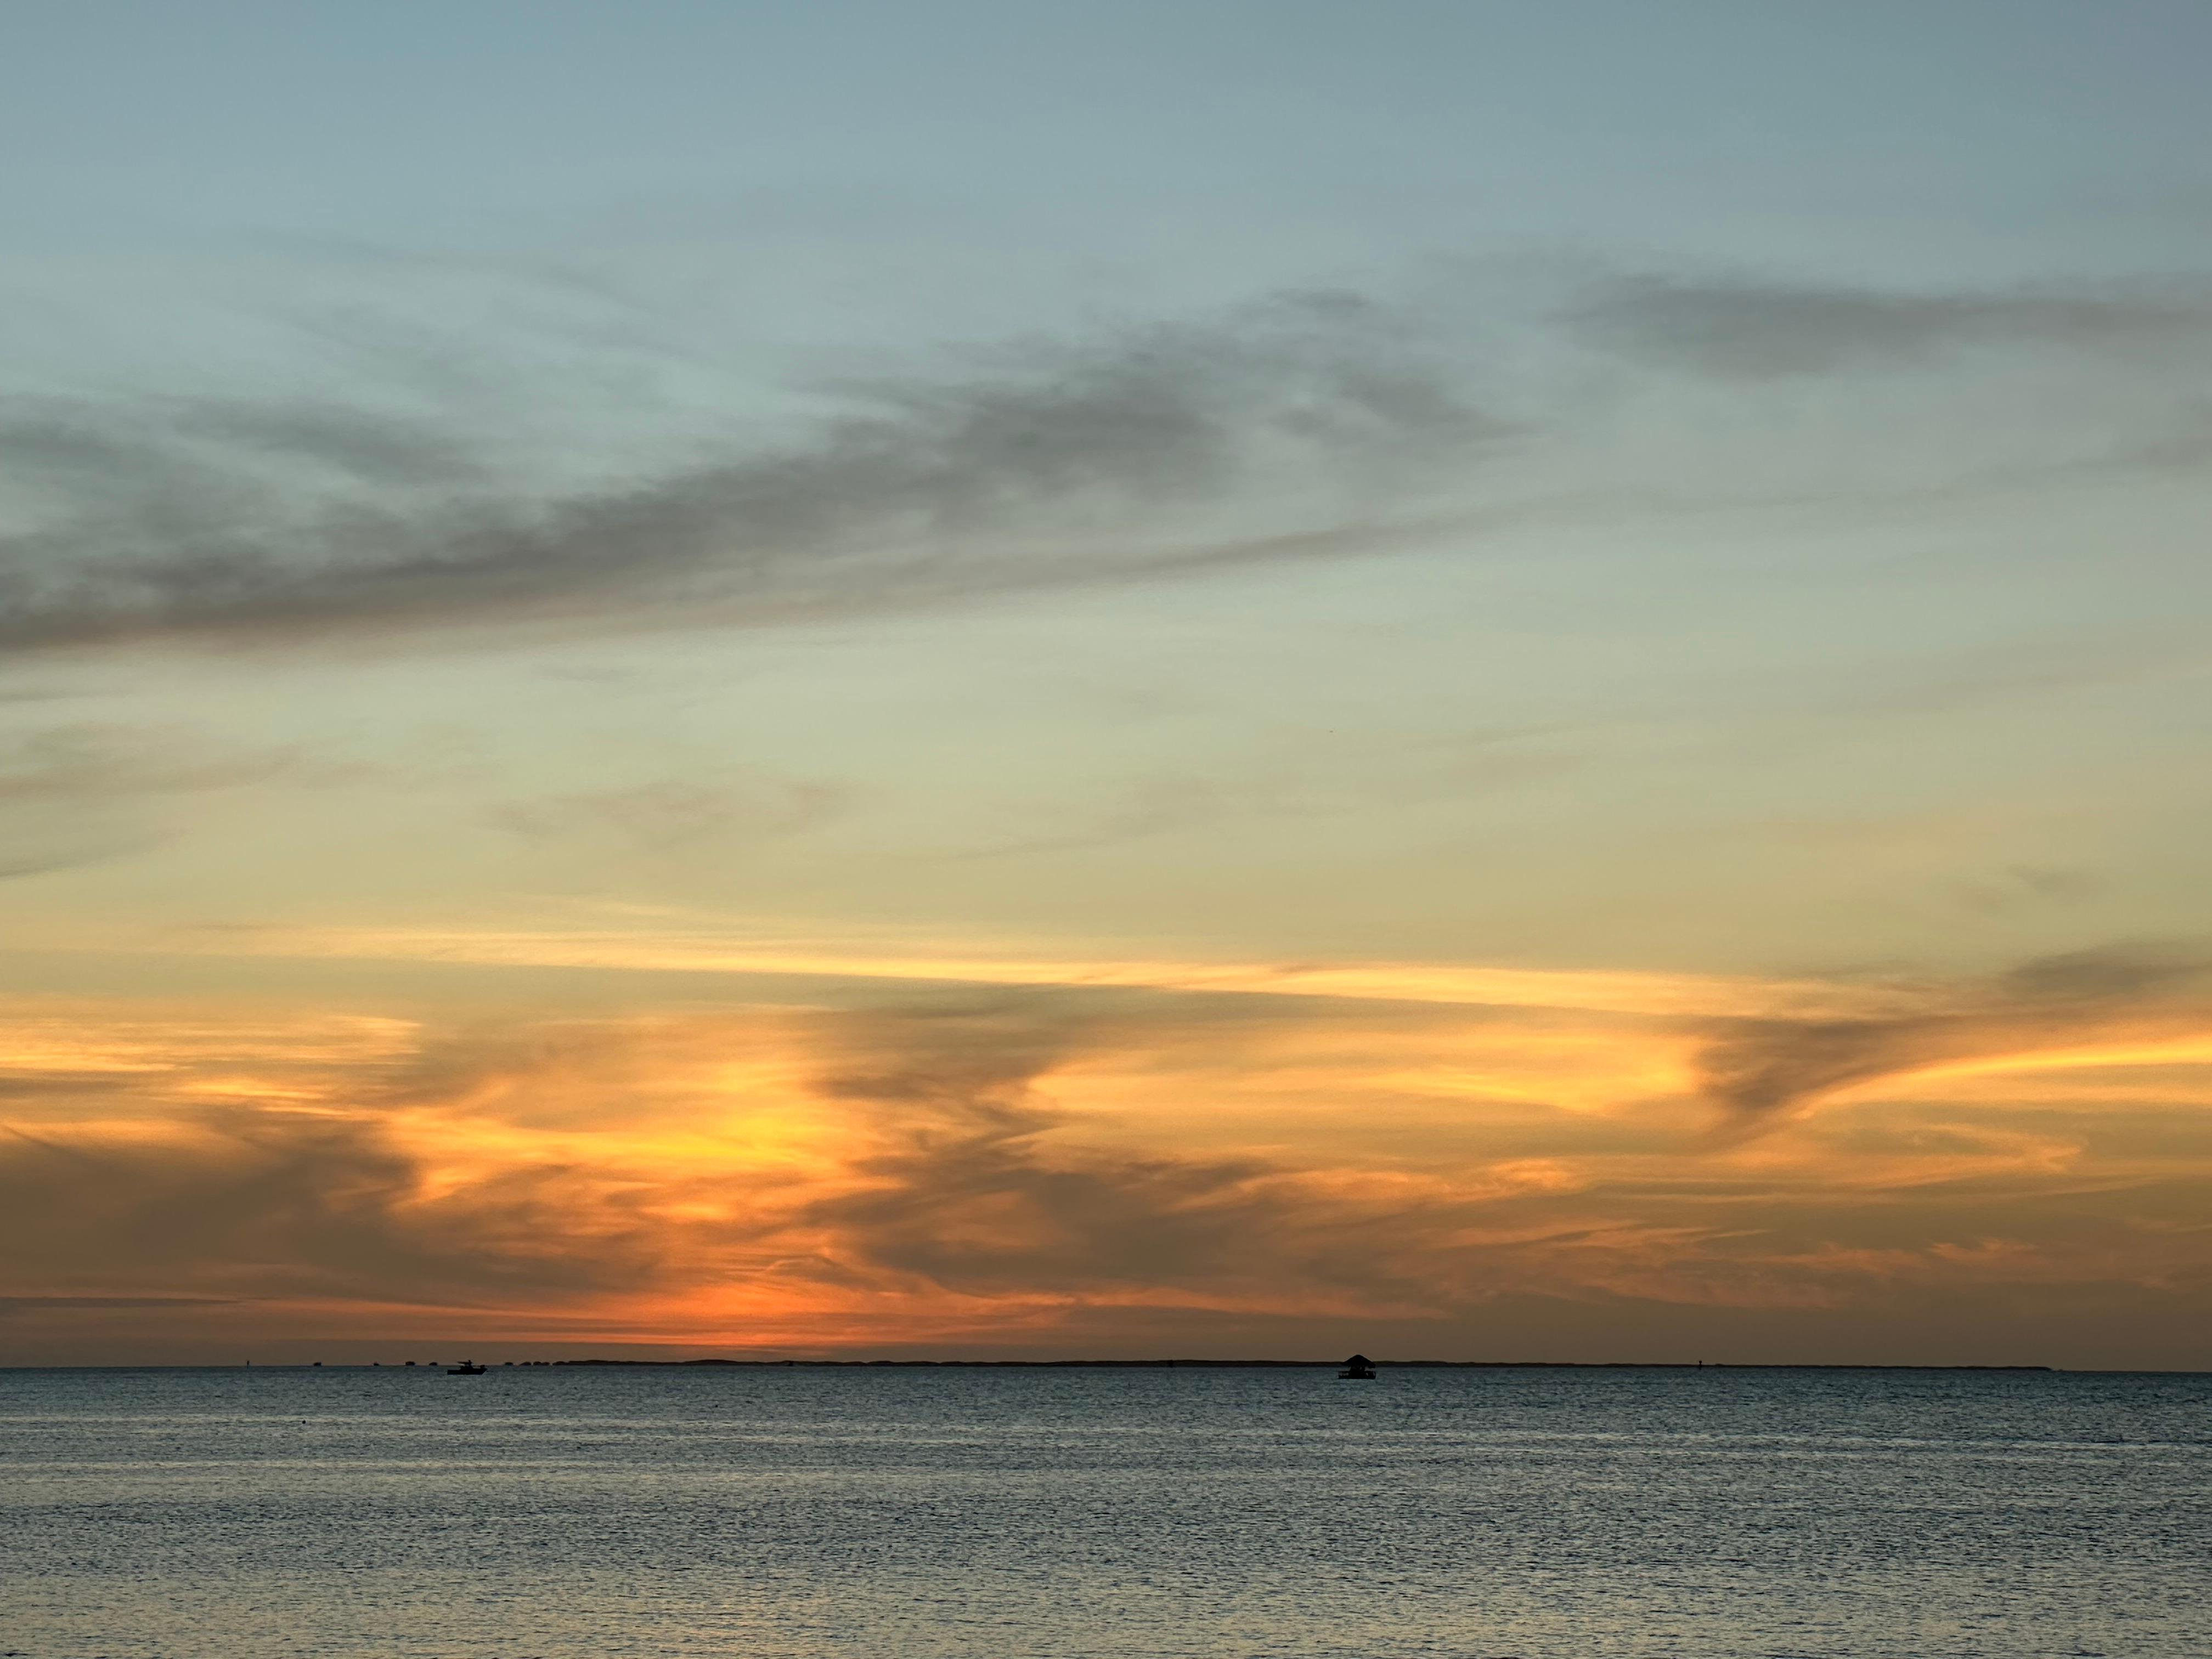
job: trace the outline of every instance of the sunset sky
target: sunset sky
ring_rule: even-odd
[[[0,42],[0,1364],[605,1355],[1323,1356],[2212,1365],[2212,11],[2195,0],[1153,2],[16,1]]]

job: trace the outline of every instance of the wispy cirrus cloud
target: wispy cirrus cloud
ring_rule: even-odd
[[[140,850],[162,839],[161,802],[277,785],[324,784],[358,775],[363,769],[330,761],[296,746],[252,747],[224,741],[193,728],[79,721],[0,732],[0,879],[51,872],[94,864]]]
[[[488,625],[602,629],[672,620],[748,623],[882,611],[981,595],[1465,542],[1526,518],[1724,505],[1746,495],[1727,458],[1682,453],[1680,418],[1589,374],[1589,355],[1724,386],[1775,453],[1751,471],[1834,504],[1836,452],[1923,427],[1961,428],[1987,365],[2067,352],[2139,386],[2085,423],[2054,404],[2043,419],[2073,436],[1977,441],[1942,478],[1870,473],[1871,494],[2023,482],[2056,463],[2169,465],[2203,449],[2203,419],[2176,373],[2212,350],[2212,293],[2200,281],[1920,292],[1699,273],[1555,276],[1540,300],[1481,280],[1407,301],[1346,291],[1290,292],[1194,321],[1121,325],[943,357],[935,370],[813,380],[807,417],[785,411],[779,437],[701,431],[589,480],[500,460],[527,420],[471,397],[387,407],[276,398],[23,396],[0,405],[0,454],[11,478],[0,553],[0,644],[26,649],[160,636],[237,641]],[[1958,384],[1929,407],[1894,394],[1793,439],[1795,405],[1757,417],[1792,381],[1942,361]],[[578,393],[598,422],[615,415],[602,388]]]
[[[827,390],[844,408],[790,443],[565,493],[493,488],[469,456],[472,433],[325,408],[193,404],[124,410],[52,399],[17,403],[0,420],[0,448],[21,481],[26,522],[0,546],[0,641],[25,647],[171,633],[250,635],[491,621],[544,621],[673,606],[745,621],[1348,548],[1381,526],[1361,484],[1480,458],[1507,429],[1469,398],[1456,374],[1425,357],[1388,310],[1352,295],[1316,294],[1273,300],[1210,324],[1137,329],[1090,343],[1010,346],[961,375],[846,381]],[[1304,495],[1308,512],[1292,521],[1223,523],[1212,511],[1266,481]]]
[[[80,721],[0,734],[0,800],[14,805],[56,800],[77,802],[151,794],[182,793],[249,786],[284,779],[322,781],[349,775],[357,769],[337,765],[295,747],[247,750],[192,731]]]
[[[1939,356],[1978,348],[2003,351],[2059,349],[2159,359],[2179,348],[2212,353],[2212,288],[2201,282],[2116,283],[1958,291],[1912,291],[1765,279],[1644,275],[1604,283],[1564,313],[1570,327],[1594,343],[1652,362],[1751,382],[1866,368],[1928,368]]]
[[[835,817],[850,804],[851,791],[833,782],[767,775],[736,768],[719,768],[623,787],[532,797],[503,802],[489,810],[487,818],[495,826],[533,841],[568,836],[605,837],[648,848],[674,848],[697,842],[739,836],[775,836],[812,828]]]
[[[1882,1013],[1899,1006],[1896,991],[1879,982],[1635,970],[1550,969],[1463,963],[1237,961],[1144,957],[1109,949],[1049,955],[1035,941],[854,933],[799,921],[711,916],[650,908],[556,926],[372,924],[321,927],[253,927],[161,935],[135,941],[135,948],[246,957],[336,957],[681,973],[1138,990],[1467,1006],[1575,1008],[1690,1019]],[[134,941],[109,937],[109,948],[133,948]]]

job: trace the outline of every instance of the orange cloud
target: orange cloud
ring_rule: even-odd
[[[1465,1352],[1506,1312],[1537,1334],[1662,1307],[1683,1322],[1887,1308],[1939,1341],[1938,1304],[2000,1284],[2033,1302],[2094,1283],[2112,1295],[2202,1296],[2212,1253],[2180,1220],[2212,1190],[2212,1134],[2188,1158],[2142,1156],[2145,1113],[2212,1115],[2201,1037],[2144,1033],[2187,1008],[2169,981],[2145,1001],[2101,991],[1953,988],[1933,1011],[1805,1027],[1690,1021],[1604,1008],[1058,984],[918,985],[890,1002],[869,980],[817,998],[547,1021],[35,1000],[0,1008],[0,1297],[39,1330],[120,1333],[204,1306],[207,1329],[314,1328],[344,1309],[392,1334],[483,1329],[513,1341],[711,1344],[817,1351],[933,1344],[1295,1343],[1377,1322]],[[1722,1076],[1792,1079],[1798,1091],[1761,1139],[1701,1138],[1699,1053]],[[2100,1096],[2095,1088],[2155,1062],[2164,1091]],[[1996,1085],[2032,1077],[2038,1093],[2021,1107]]]

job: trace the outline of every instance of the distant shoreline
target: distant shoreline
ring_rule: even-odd
[[[866,1368],[1147,1369],[1332,1369],[1343,1365],[1343,1360],[1274,1359],[775,1359],[709,1358],[689,1359],[586,1358],[535,1363],[559,1366],[750,1367],[784,1369],[803,1367]],[[1924,1370],[2051,1372],[2058,1369],[2049,1365],[1765,1363],[1759,1362],[1615,1362],[1394,1360],[1379,1358],[1370,1362],[1378,1369],[1584,1369]]]
[[[488,1361],[488,1370],[568,1368],[796,1370],[799,1369],[1070,1370],[1337,1370],[1342,1359],[1186,1358],[1115,1359],[902,1358],[743,1358],[712,1357],[686,1359],[605,1358]],[[1370,1362],[1378,1370],[1455,1370],[1818,1371],[2183,1376],[2207,1375],[2203,1370],[2060,1367],[2048,1364],[1761,1362],[1467,1360],[1377,1358]],[[438,1371],[447,1362],[293,1361],[224,1364],[126,1363],[0,1366],[0,1374],[46,1371],[148,1371],[366,1370]]]

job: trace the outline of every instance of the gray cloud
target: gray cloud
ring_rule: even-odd
[[[162,398],[125,405],[44,397],[0,404],[0,457],[10,531],[0,539],[0,644],[22,649],[161,635],[232,642],[471,625],[594,628],[670,620],[753,623],[933,604],[978,594],[1376,551],[1535,514],[1664,510],[1684,490],[1737,500],[1741,478],[1670,459],[1662,497],[1635,481],[1637,435],[1613,428],[1598,404],[1624,393],[1559,354],[1563,336],[1616,355],[1716,377],[1749,397],[1759,384],[1856,368],[1910,366],[1976,349],[2093,351],[2154,389],[2120,432],[2101,420],[2046,452],[2011,434],[1913,488],[2017,488],[2046,480],[2051,465],[2194,467],[2205,453],[2202,416],[2172,362],[2212,347],[2212,295],[2200,283],[1922,294],[1762,280],[1640,276],[1583,284],[1564,311],[1467,285],[1402,307],[1342,293],[1286,294],[1201,323],[1125,329],[1077,343],[1030,340],[953,359],[940,374],[849,378],[811,387],[832,411],[778,444],[691,443],[683,458],[568,488],[498,462],[533,424],[483,394],[496,366],[478,362],[464,389],[406,385],[397,346],[365,380],[434,413],[319,403]],[[1518,437],[1524,471],[1482,470]],[[613,392],[602,384],[585,394],[597,419]],[[1959,410],[1923,408],[1917,418],[1957,421]]]
[[[980,1103],[941,1122],[908,1150],[860,1164],[854,1172],[882,1183],[872,1190],[817,1204],[805,1219],[832,1230],[847,1260],[858,1268],[919,1277],[954,1291],[978,1295],[1019,1290],[1079,1294],[1118,1286],[1182,1287],[1293,1269],[1282,1253],[1283,1235],[1300,1217],[1297,1208],[1260,1183],[1265,1166],[1231,1161],[1052,1155],[1037,1139],[1059,1125],[1052,1115],[1023,1108]]]
[[[805,1221],[831,1230],[848,1265],[861,1272],[915,1275],[950,1289],[977,1294],[1047,1285],[1072,1292],[1138,1281],[1154,1285],[1220,1272],[1232,1247],[1258,1247],[1262,1208],[1240,1190],[1261,1170],[1256,1165],[1159,1158],[1054,1158],[1037,1143],[1060,1120],[1030,1094],[1032,1082],[1079,1048],[1089,1022],[1064,999],[1013,996],[981,1002],[842,1016],[828,1035],[842,1053],[816,1085],[825,1096],[886,1105],[901,1127],[903,1146],[856,1166],[873,1188],[813,1206]]]
[[[357,775],[361,769],[331,763],[295,748],[249,749],[216,741],[194,730],[79,722],[0,734],[0,879],[39,874],[96,863],[142,849],[162,838],[152,804],[158,799],[281,783],[322,784]]]
[[[949,857],[973,859],[1047,855],[1177,832],[1230,818],[1261,817],[1276,824],[1291,818],[1370,811],[1378,798],[1402,804],[1434,799],[1463,801],[1478,793],[1505,790],[1573,769],[1583,758],[1559,741],[1577,735],[1563,726],[1546,726],[1409,735],[1366,729],[1356,733],[1302,730],[1291,739],[1248,746],[1233,764],[1200,771],[1158,772],[1129,779],[1105,799],[1073,809],[1065,801],[1038,802],[1033,810],[1038,828],[1000,823],[992,839],[951,852]]]
[[[647,1283],[654,1270],[651,1229],[616,1224],[578,1201],[584,1182],[559,1168],[515,1171],[469,1186],[465,1197],[428,1198],[416,1163],[370,1123],[240,1109],[200,1114],[192,1144],[71,1146],[15,1131],[0,1141],[0,1260],[64,1265],[59,1291],[93,1292],[105,1282],[244,1297],[329,1297],[467,1305],[504,1297],[572,1294]],[[578,1237],[579,1219],[603,1224],[588,1240]]]
[[[808,1034],[820,1068],[812,1086],[830,1098],[1002,1109],[1022,1099],[1037,1078],[1101,1040],[1107,1019],[1087,995],[1054,988],[1011,991],[956,1000],[860,1010],[824,1016]]]
[[[57,836],[39,827],[28,830],[11,825],[0,834],[0,881],[52,873],[102,862],[149,846],[151,838],[106,827],[88,834],[72,833]]]
[[[102,1295],[58,1296],[0,1296],[0,1318],[33,1315],[59,1310],[101,1310],[112,1309],[158,1310],[179,1307],[235,1306],[237,1298],[170,1296],[155,1297]]]
[[[718,843],[735,838],[788,834],[816,826],[837,815],[849,803],[850,792],[833,783],[759,775],[734,768],[697,775],[665,779],[623,788],[573,793],[502,803],[487,815],[494,825],[533,840],[606,835],[650,848],[668,849],[696,843]]]
[[[489,480],[486,469],[447,436],[396,416],[333,404],[299,404],[262,405],[199,400],[172,407],[170,428],[179,435],[222,450],[257,452],[279,460],[307,462],[371,484],[413,488],[465,485]]]
[[[82,722],[0,735],[0,804],[58,799],[69,801],[149,793],[187,793],[246,786],[288,778],[320,781],[349,775],[348,769],[331,765],[295,748],[250,750],[220,744],[189,730]]]
[[[796,1224],[830,1236],[828,1273],[842,1279],[926,1283],[963,1294],[1053,1296],[1247,1294],[1273,1300],[1351,1295],[1390,1303],[1435,1302],[1437,1279],[1412,1267],[1443,1230],[1466,1218],[1466,1205],[1376,1203],[1314,1188],[1293,1171],[1260,1159],[1114,1152],[1054,1141],[1068,1119],[1035,1086],[1059,1066],[1128,1040],[1135,1028],[1162,1017],[1177,999],[1138,999],[1121,1006],[1054,991],[848,1013],[827,1021],[817,1035],[827,1065],[814,1085],[828,1097],[880,1107],[892,1149],[853,1165],[866,1187],[808,1206]]]
[[[1639,276],[1611,283],[1565,314],[1571,327],[1594,343],[1650,359],[1733,379],[1759,380],[1862,367],[1912,367],[1936,354],[1976,345],[2053,345],[2124,353],[2164,350],[2184,340],[2212,347],[2212,292],[2199,285],[2083,291],[2037,290],[1951,293],[1897,293],[1861,288],[1767,282]]]
[[[1340,485],[1339,537],[1365,524],[1357,483],[1481,449],[1504,429],[1473,407],[1383,308],[1352,296],[1308,294],[1253,307],[1216,325],[1144,330],[1088,347],[1009,347],[943,380],[849,380],[830,389],[851,410],[788,448],[710,462],[562,497],[487,488],[463,434],[340,410],[197,404],[118,417],[86,405],[19,404],[0,425],[0,457],[29,483],[30,525],[0,544],[0,641],[30,647],[167,633],[276,635],[344,627],[570,617],[661,605],[747,617],[837,611],[1245,557],[1289,557],[1308,550],[1313,526],[1257,534],[1210,520],[1208,512],[1266,477],[1303,489],[1326,477]]]
[[[1705,1095],[1721,1111],[1721,1134],[1739,1138],[1771,1127],[1837,1091],[1946,1062],[2051,1048],[2134,1024],[2204,1026],[2212,1015],[2201,994],[2212,973],[2212,963],[2171,953],[2108,948],[2039,958],[1981,983],[1932,989],[1893,1016],[1842,1020],[1743,1022],[1732,1026],[1705,1049],[1700,1061]]]

